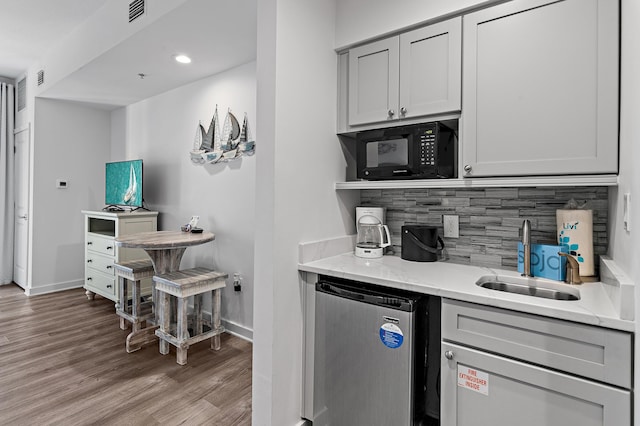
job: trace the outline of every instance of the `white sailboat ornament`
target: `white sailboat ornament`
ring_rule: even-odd
[[[209,128],[206,132],[200,121],[197,127],[192,149],[190,152],[191,161],[197,164],[225,162],[243,155],[253,155],[255,148],[255,141],[251,139],[246,111],[242,126],[240,126],[238,121],[229,108],[221,132],[218,119],[218,109],[216,104],[215,111],[210,123]]]
[[[223,158],[227,160],[235,158],[237,154],[237,142],[235,142],[238,138],[240,134],[240,127],[236,117],[232,114],[230,108],[228,110],[223,127],[221,142],[221,147],[223,151]]]
[[[214,163],[220,160],[222,156],[222,151],[220,148],[220,133],[218,119],[218,114],[217,105],[208,131],[205,138],[203,145],[205,152],[201,154],[203,160],[208,163]]]
[[[203,161],[202,155],[205,151],[203,148],[203,141],[206,136],[206,132],[200,121],[199,121],[194,139],[193,148],[190,153],[191,161],[197,164],[201,164],[205,162]]]
[[[256,141],[252,140],[248,123],[247,113],[245,112],[239,141],[238,145],[238,149],[241,154],[253,155],[255,151],[255,142]]]

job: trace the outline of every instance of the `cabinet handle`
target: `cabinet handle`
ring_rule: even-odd
[[[87,277],[87,281],[92,281],[92,277]]]
[[[407,111],[408,110],[404,107],[401,107],[400,112],[402,116],[406,115]]]
[[[114,248],[111,246],[107,246],[106,248],[107,250],[111,250]]]
[[[90,240],[88,243],[87,241],[87,245],[92,245],[93,244]]]
[[[92,259],[88,259],[87,262],[88,263],[92,263]]]
[[[105,287],[107,288],[112,288],[112,284],[111,286],[110,284]]]
[[[472,166],[467,164],[467,165],[463,166],[465,167],[463,168],[466,173],[470,173],[472,170]]]
[[[446,359],[451,360],[454,358],[454,354],[453,351],[445,351],[445,353],[444,354]]]
[[[391,110],[388,110],[388,117],[390,117],[390,118],[394,116],[395,115],[395,111],[393,109],[389,109]]]
[[[112,265],[108,265],[107,264],[106,269],[111,269],[112,267]]]

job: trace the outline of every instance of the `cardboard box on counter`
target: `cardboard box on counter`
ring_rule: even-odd
[[[557,254],[559,252],[568,253],[570,248],[566,245],[555,245],[531,244],[531,272],[534,277],[544,278],[561,281],[564,281],[566,276],[566,258]],[[524,249],[521,241],[518,244],[518,272],[522,273],[524,270]]]

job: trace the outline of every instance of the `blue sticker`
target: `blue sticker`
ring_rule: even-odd
[[[381,326],[379,331],[380,339],[384,345],[390,348],[394,349],[400,347],[403,343],[404,337],[401,329],[397,325],[390,323],[386,323]]]

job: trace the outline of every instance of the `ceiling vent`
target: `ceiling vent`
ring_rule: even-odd
[[[26,106],[26,77],[24,78],[18,82],[17,87],[17,103],[18,111],[19,111],[23,110]]]
[[[37,74],[37,85],[39,86],[43,84],[44,84],[44,70],[39,70]]]
[[[129,23],[130,23],[137,19],[145,14],[145,0],[135,0],[129,3]]]

